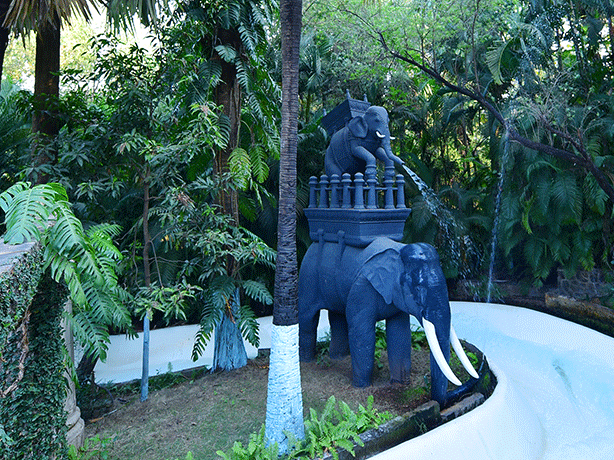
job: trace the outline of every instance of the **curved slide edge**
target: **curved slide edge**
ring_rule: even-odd
[[[412,460],[449,458],[452,452],[454,460],[529,460],[541,458],[546,447],[546,439],[544,430],[539,419],[530,406],[495,363],[489,362],[490,368],[497,378],[498,382],[494,392],[482,405],[466,414],[420,436],[403,443],[371,458],[373,460],[391,460],[412,458]]]

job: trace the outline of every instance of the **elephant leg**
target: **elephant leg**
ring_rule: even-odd
[[[349,343],[352,363],[353,386],[358,387],[365,387],[371,385],[374,363],[375,341],[376,308],[380,299],[370,284],[366,279],[358,279],[350,291],[347,302],[346,313],[348,328]]]
[[[306,311],[302,308],[299,307],[299,355],[300,361],[305,362],[311,361],[315,358],[317,337],[317,329],[320,313],[320,308],[310,308]]]
[[[329,311],[329,320],[331,331],[331,341],[329,350],[329,354],[332,359],[340,359],[350,354],[348,335],[348,327],[345,314]]]
[[[340,176],[342,175],[344,171],[342,171],[335,161],[332,153],[327,152],[325,156],[325,170],[328,177],[333,176],[331,175],[336,174]]]
[[[394,167],[394,162],[387,154],[384,148],[380,147],[376,149],[374,153],[376,158],[383,162],[384,166],[389,168],[390,167]]]
[[[317,284],[318,276],[316,263],[320,258],[312,245],[309,249],[304,258],[299,275],[298,283],[299,337],[299,356],[301,361],[310,361],[314,359],[316,351],[317,329],[320,314],[320,310],[326,307],[323,300],[319,289],[314,289],[314,284]]]
[[[374,155],[366,148],[361,146],[357,146],[352,149],[353,156],[366,162],[365,171],[366,175],[375,174],[376,166],[376,159]]]
[[[391,383],[399,383],[406,384],[410,383],[411,361],[411,332],[409,315],[404,312],[400,312],[386,320],[387,351],[391,378]]]

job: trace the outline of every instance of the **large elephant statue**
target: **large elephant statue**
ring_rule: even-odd
[[[375,173],[376,163],[376,158],[383,162],[387,166],[393,166],[395,162],[403,165],[403,161],[392,153],[390,145],[391,138],[388,124],[389,120],[386,109],[378,106],[370,106],[363,115],[359,115],[349,120],[346,126],[333,134],[325,155],[325,173],[330,177],[333,173],[342,176],[345,172],[353,175],[358,172],[369,174]]]
[[[371,385],[374,362],[375,340],[375,323],[386,319],[387,349],[392,382],[409,383],[411,364],[411,344],[410,315],[416,316],[424,328],[431,351],[431,397],[443,406],[449,401],[448,380],[457,385],[462,385],[449,366],[450,344],[454,347],[457,355],[471,376],[477,379],[478,375],[470,363],[451,325],[451,318],[446,282],[436,250],[428,244],[420,243],[406,245],[381,236],[363,249],[332,242],[315,243],[310,246],[302,262],[299,277],[299,352],[301,361],[309,361],[314,358],[320,309],[328,309],[331,331],[330,358],[340,358],[351,353],[353,386],[362,387]]]

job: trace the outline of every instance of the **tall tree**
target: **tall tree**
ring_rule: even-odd
[[[288,449],[288,435],[301,440],[304,436],[303,414],[298,349],[298,299],[296,236],[296,190],[297,180],[296,173],[297,137],[299,106],[298,88],[299,82],[299,63],[302,11],[302,0],[281,0],[280,5],[282,56],[282,115],[280,161],[278,239],[278,252],[275,279],[273,323],[271,335],[271,350],[267,402],[266,425],[266,437],[269,443],[278,443],[282,451]]]
[[[46,182],[45,165],[55,161],[55,150],[50,140],[57,134],[59,127],[55,107],[59,93],[60,47],[60,29],[63,22],[67,22],[75,12],[88,19],[90,18],[90,4],[85,0],[15,0],[9,3],[8,9],[4,12],[5,2],[0,2],[0,19],[4,18],[0,30],[0,70],[3,64],[4,48],[8,42],[8,32],[13,31],[17,34],[26,34],[31,31],[36,32],[36,53],[34,103],[32,130],[36,139],[33,144],[32,157],[33,173],[31,179],[39,183]]]
[[[8,11],[10,4],[10,0],[0,0],[0,88],[1,86],[3,65],[5,53],[8,44],[9,36],[9,30],[5,23],[6,14]]]

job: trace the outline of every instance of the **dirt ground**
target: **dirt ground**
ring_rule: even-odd
[[[109,389],[114,398],[112,404],[106,391],[98,391],[106,400],[106,404],[91,412],[85,407],[86,439],[97,435],[109,441],[108,450],[110,460],[184,460],[187,452],[191,451],[195,459],[215,459],[217,450],[228,451],[236,440],[246,443],[250,433],[259,431],[265,419],[268,366],[268,352],[261,352],[258,358],[252,360],[243,368],[228,372],[201,375],[197,377],[179,377],[183,382],[167,388],[151,392],[148,401],[141,403],[133,385]],[[301,376],[305,414],[312,408],[321,411],[330,396],[346,402],[355,410],[359,404],[365,405],[369,395],[374,395],[374,407],[381,411],[403,414],[428,400],[429,364],[429,350],[412,351],[412,385],[391,385],[385,351],[377,362],[373,386],[360,389],[351,386],[351,362],[349,357],[342,360],[331,360],[325,356],[314,362],[301,364]]]

